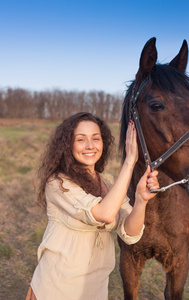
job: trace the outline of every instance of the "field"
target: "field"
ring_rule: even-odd
[[[32,275],[37,263],[36,250],[42,238],[47,221],[45,212],[40,210],[36,205],[35,176],[41,153],[42,153],[49,136],[57,123],[53,122],[36,120],[12,120],[0,119],[0,279],[0,299],[5,300],[23,300],[25,299]],[[141,276],[141,285],[138,299],[143,300],[148,299],[153,300],[164,299],[163,294],[165,283],[165,276],[161,266],[154,260],[149,260],[146,265]],[[121,279],[119,273],[119,249],[117,243],[115,233],[116,253],[116,267],[110,278],[109,295],[109,300],[123,300],[123,295]],[[120,166],[120,160],[117,151],[114,151],[114,155],[105,170],[117,176]],[[116,146],[118,142],[119,130],[119,124],[110,124],[113,134],[116,138]],[[184,299],[189,300],[189,279],[185,287],[185,294]]]

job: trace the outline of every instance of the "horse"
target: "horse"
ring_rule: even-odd
[[[145,229],[142,237],[136,244],[130,245],[125,244],[118,236],[118,243],[120,247],[120,272],[123,283],[124,297],[125,300],[136,300],[140,284],[140,276],[146,261],[154,257],[158,262],[162,264],[166,274],[166,284],[164,292],[164,296],[166,300],[179,300],[183,299],[184,288],[188,274],[189,228],[189,197],[187,193],[188,187],[189,161],[189,157],[188,153],[189,145],[188,137],[189,133],[189,77],[185,74],[188,58],[188,46],[185,39],[179,52],[170,63],[164,64],[157,62],[156,38],[152,37],[145,45],[141,53],[138,72],[136,74],[135,78],[128,87],[122,108],[120,136],[120,148],[125,159],[125,139],[128,123],[131,117],[136,123],[139,153],[139,157],[134,169],[128,193],[130,199],[130,203],[133,207],[136,188],[137,183],[146,170],[146,167],[149,163],[155,170],[158,166],[158,177],[160,186],[171,185],[170,189],[163,188],[159,190],[154,198],[149,201],[146,208],[145,223]],[[183,135],[185,138],[183,142]]]

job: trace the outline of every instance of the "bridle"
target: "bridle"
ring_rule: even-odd
[[[141,126],[138,112],[137,107],[138,99],[141,92],[144,87],[149,80],[149,77],[146,77],[146,78],[141,84],[138,89],[138,90],[135,95],[135,85],[133,85],[131,98],[130,109],[130,115],[135,123],[137,134],[139,138],[144,158],[146,166],[150,165],[152,171],[156,169],[163,163],[176,151],[189,139],[189,130],[162,155],[159,158],[152,162],[149,154],[145,140]],[[188,188],[189,186],[189,174],[187,177],[179,181],[173,183],[165,187],[156,190],[150,191],[154,193],[159,192],[163,192],[169,188],[177,184],[181,184],[188,183]]]

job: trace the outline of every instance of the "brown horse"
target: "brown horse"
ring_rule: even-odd
[[[189,79],[185,73],[188,56],[188,47],[185,39],[177,56],[168,64],[157,64],[157,51],[155,45],[156,39],[152,38],[146,43],[141,54],[139,68],[135,79],[128,89],[124,102],[121,122],[120,145],[125,157],[125,135],[130,115],[131,102],[132,94],[136,95],[137,91],[140,91],[137,101],[137,108],[144,137],[152,162],[159,157],[165,152],[189,130]],[[176,185],[164,192],[160,192],[147,204],[145,222],[145,228],[144,233],[140,241],[133,245],[127,245],[118,238],[118,241],[121,249],[120,262],[120,270],[123,282],[125,299],[129,300],[133,300],[137,298],[140,282],[140,275],[146,261],[153,257],[164,266],[166,274],[166,287],[164,293],[165,299],[178,300],[183,299],[184,286],[187,278],[188,270],[189,230],[189,197],[187,193],[186,184]],[[189,141],[187,141],[162,164],[158,168],[159,173],[158,177],[161,186],[164,186],[187,177],[189,173]],[[142,148],[139,141],[139,159],[134,170],[128,195],[132,206],[134,203],[134,195],[137,183],[145,171],[146,168],[143,157]]]

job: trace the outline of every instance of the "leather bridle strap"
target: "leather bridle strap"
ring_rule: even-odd
[[[138,112],[135,106],[131,108],[131,110],[132,116],[136,127],[138,138],[139,136],[140,143],[142,150],[146,166],[149,165],[151,165],[151,160],[147,147],[144,137],[140,122]]]
[[[156,160],[150,164],[152,170],[155,170],[156,169],[167,159],[176,151],[189,139],[189,131],[187,132],[174,144],[160,157]]]
[[[149,77],[146,77],[146,78],[141,84],[139,87],[138,92],[137,90],[136,95],[134,95],[135,91],[135,85],[133,85],[132,94],[131,100],[130,113],[135,123],[136,128],[138,137],[139,137],[140,142],[144,158],[146,166],[151,164],[151,160],[144,137],[140,122],[138,113],[136,105],[138,100],[139,95],[143,88],[145,86],[149,79]]]
[[[149,79],[148,75],[144,81],[143,81],[139,87],[138,92],[137,90],[136,95],[134,95],[135,91],[135,83],[133,86],[132,90],[132,94],[131,103],[132,107],[135,106],[138,100],[138,97],[143,88],[149,80]]]

